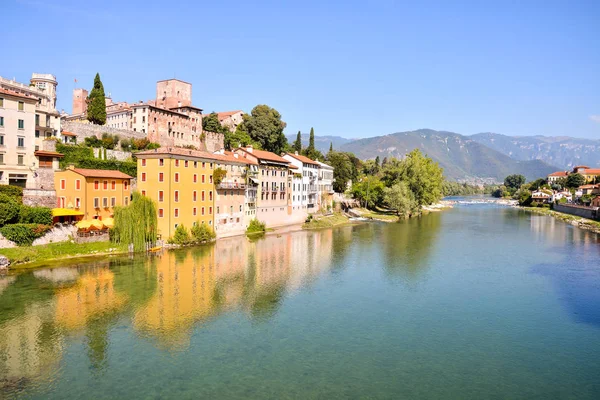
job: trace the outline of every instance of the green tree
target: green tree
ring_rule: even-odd
[[[355,181],[358,175],[358,171],[351,157],[346,153],[333,151],[327,154],[327,163],[334,168],[334,178],[333,187],[336,192],[343,193],[347,190],[347,183],[350,181]]]
[[[378,155],[375,160],[375,164],[379,170],[380,164],[380,158]]]
[[[251,114],[244,114],[244,120],[241,125],[243,125],[242,130],[248,133],[250,139],[258,143],[262,149],[278,154],[286,150],[287,146],[287,140],[283,132],[287,124],[281,120],[281,114],[276,110],[266,105],[258,105],[252,109]]]
[[[409,217],[418,209],[416,201],[413,193],[405,182],[401,182],[384,189],[383,200],[386,205],[391,209],[396,211],[397,215],[403,217]]]
[[[331,141],[330,144],[329,152],[333,151],[333,145]]]
[[[293,150],[299,154],[301,154],[302,150],[302,144],[301,131],[298,131],[296,139],[294,143],[293,144]]]
[[[202,124],[203,130],[210,132],[217,133],[222,132],[222,126],[218,118],[218,114],[214,112],[212,112],[207,116],[203,116],[202,119]]]
[[[0,227],[1,227],[7,224],[16,223],[19,218],[19,213],[21,208],[21,204],[17,201],[15,197],[12,197],[5,194],[0,194]]]
[[[566,180],[566,187],[571,188],[577,188],[582,185],[584,185],[586,181],[583,175],[582,175],[578,173],[574,173],[569,175]]]
[[[526,182],[526,178],[522,175],[517,174],[513,174],[506,177],[504,181],[504,185],[510,190],[510,189],[517,190]]]
[[[314,128],[311,127],[309,138],[309,143],[308,148],[304,149],[303,154],[307,157],[313,160],[319,159],[323,160],[323,156],[322,153],[315,148],[315,143]]]
[[[94,79],[94,85],[88,97],[87,114],[87,118],[91,123],[99,125],[104,125],[106,122],[106,111],[105,94],[103,85],[100,78],[99,73],[97,73]]]
[[[382,203],[385,185],[377,177],[371,176],[365,176],[359,181],[353,183],[352,192],[353,197],[361,202],[367,208],[372,208]]]
[[[242,146],[252,145],[254,148],[261,149],[260,144],[252,140],[241,124],[240,124],[233,133],[229,132],[229,131],[224,134],[224,145],[227,150],[230,150]]]
[[[147,243],[155,243],[157,238],[157,212],[156,203],[148,197],[142,195],[138,192],[133,192],[131,203],[127,206],[114,207],[114,227],[110,235],[113,242],[127,245],[134,244],[134,251],[144,251]]]
[[[532,182],[531,181],[530,188],[532,190],[536,190],[540,188],[545,185],[546,185],[546,180],[542,178],[540,178],[536,180]]]

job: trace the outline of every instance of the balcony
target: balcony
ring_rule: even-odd
[[[246,184],[244,183],[230,182],[222,182],[216,186],[219,189],[246,189]]]
[[[318,186],[314,185],[310,185],[309,184],[307,192],[308,191],[310,193],[314,193],[318,192]]]

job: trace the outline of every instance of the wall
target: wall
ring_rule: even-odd
[[[555,204],[553,209],[556,211],[590,219],[594,219],[598,218],[598,209],[594,207],[588,207],[571,205],[559,204]]]
[[[112,159],[120,161],[124,161],[131,160],[132,156],[131,152],[117,150],[113,150],[107,149],[106,152],[106,159],[110,160]],[[93,153],[95,158],[104,159],[104,148],[93,148]]]
[[[224,148],[224,134],[219,133],[204,132],[205,138],[204,142],[206,147],[206,151],[210,152],[214,152],[220,150]]]
[[[40,206],[52,208],[56,207],[57,202],[56,198],[56,194],[55,190],[33,189],[23,189],[23,204],[30,206]],[[54,181],[52,180],[51,186],[54,187]]]
[[[94,136],[101,139],[102,133],[117,134],[121,139],[126,138],[138,138],[136,139],[146,138],[146,133],[113,128],[105,125],[98,125],[88,124],[71,121],[66,121],[62,120],[62,129],[77,134],[78,143],[83,143],[85,138]]]
[[[64,242],[73,239],[76,235],[77,230],[76,226],[72,225],[56,225],[42,237],[35,239],[32,244],[33,246],[44,245],[51,243]],[[7,248],[18,247],[15,243],[6,239],[0,233],[0,248]]]

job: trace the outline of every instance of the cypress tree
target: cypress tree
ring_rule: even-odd
[[[309,139],[309,144],[307,150],[310,154],[314,153],[315,147],[314,130],[315,129],[311,127]]]
[[[302,132],[298,131],[296,140],[293,145],[293,149],[300,154],[302,149],[302,144],[301,133]]]
[[[332,152],[333,150],[333,145],[331,141],[330,144],[329,152]]]
[[[104,125],[106,122],[106,113],[105,94],[103,85],[100,78],[99,73],[97,73],[94,79],[94,85],[88,97],[87,114],[87,118],[91,123],[99,125]]]

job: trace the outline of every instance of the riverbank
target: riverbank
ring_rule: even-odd
[[[344,215],[339,213],[336,213],[328,216],[314,216],[310,221],[303,224],[302,229],[310,230],[313,229],[319,229],[330,228],[349,224],[356,223]]]
[[[580,217],[574,215],[561,213],[547,208],[529,207],[516,207],[522,210],[528,211],[533,213],[550,216],[577,227],[597,233],[600,233],[600,222]]]
[[[354,211],[362,217],[378,221],[391,223],[392,222],[397,222],[399,218],[395,211],[378,208],[374,210],[363,208],[353,208],[352,210]],[[422,206],[422,213],[427,214],[431,212],[439,212],[449,208],[453,208],[454,202],[446,200],[441,200],[440,202],[426,206]]]
[[[110,242],[100,242],[79,244],[72,242],[60,242],[37,246],[29,246],[1,249],[0,254],[6,256],[10,262],[9,270],[36,268],[39,263],[53,261],[84,257],[123,254],[127,254],[127,247],[116,245]]]

